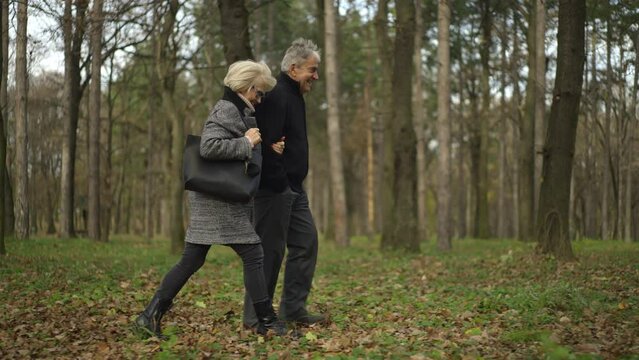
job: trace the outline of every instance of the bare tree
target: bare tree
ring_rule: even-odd
[[[1,29],[2,33],[1,40],[2,54],[4,54],[1,65],[2,69],[2,73],[0,77],[0,103],[2,116],[5,121],[3,130],[6,138],[7,134],[8,112],[8,93],[7,89],[8,85],[9,45],[9,1],[2,1],[1,5],[2,9],[2,13],[0,17],[1,21]],[[5,166],[3,171],[0,176],[4,177],[4,182],[3,189],[5,195],[1,205],[5,213],[3,217],[5,226],[3,234],[12,234],[14,231],[14,212],[13,197],[10,178],[5,161]]]
[[[100,171],[100,138],[101,126],[100,122],[101,108],[101,78],[102,56],[103,8],[103,0],[94,0],[93,7],[91,14],[91,83],[89,93],[89,114],[90,118],[89,125],[89,169],[88,179],[89,183],[88,202],[88,234],[92,239],[106,241],[108,238],[102,238],[100,226],[101,215],[100,192],[100,184],[101,180]]]
[[[248,18],[249,14],[243,0],[219,0],[218,5],[220,12],[221,18],[222,40],[223,38],[225,58],[228,65],[239,60],[253,59],[253,54],[250,45],[250,36],[248,22]]]
[[[16,104],[15,109],[16,127],[15,180],[16,191],[15,198],[15,208],[16,220],[15,218],[16,237],[20,239],[25,239],[29,238],[29,207],[27,190],[28,184],[28,148],[27,125],[27,43],[27,2],[23,1],[18,4],[15,73],[16,81],[15,100]]]
[[[543,253],[553,254],[558,260],[573,260],[574,256],[568,233],[568,221],[570,194],[570,184],[572,173],[572,163],[575,146],[577,123],[583,78],[585,45],[584,33],[586,10],[585,0],[560,0],[559,5],[558,56],[553,99],[549,121],[547,141],[544,148],[544,157],[537,230],[538,248]]]
[[[76,152],[76,133],[79,115],[79,106],[82,94],[80,58],[83,37],[85,32],[86,12],[88,5],[88,0],[65,0],[64,13],[62,17],[62,23],[64,42],[65,71],[63,112],[65,120],[62,153],[61,188],[60,228],[59,233],[60,237],[66,238],[75,236],[74,219],[74,197],[75,189],[74,185]],[[74,4],[76,9],[74,16],[73,9]]]
[[[450,154],[451,132],[450,109],[450,33],[449,29],[451,12],[448,0],[439,0],[438,9],[438,43],[437,56],[438,62],[437,83],[437,121],[439,150],[438,155],[438,173],[437,210],[438,224],[437,229],[438,247],[442,250],[448,250],[452,249],[451,234],[451,200],[452,196],[451,185],[451,158]]]
[[[335,233],[335,240],[338,245],[345,246],[349,245],[346,202],[345,194],[344,175],[342,160],[342,149],[340,136],[339,99],[339,83],[337,57],[337,20],[336,10],[332,0],[324,0],[325,27],[326,73],[326,93],[328,105],[327,130],[328,134],[330,167],[331,188]]]
[[[170,120],[171,128],[171,148],[169,172],[167,176],[169,185],[171,220],[170,228],[171,252],[178,253],[183,247],[184,232],[183,215],[183,203],[182,160],[184,145],[184,123],[178,114],[174,96],[177,73],[177,57],[178,45],[175,40],[176,17],[180,6],[179,0],[170,0],[162,10],[158,19],[158,34],[155,52],[155,59],[156,69],[160,83],[160,93],[163,111]]]

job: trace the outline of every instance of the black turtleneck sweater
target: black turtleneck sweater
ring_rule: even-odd
[[[284,191],[288,184],[294,192],[303,192],[302,184],[308,172],[308,141],[307,137],[305,103],[299,83],[282,71],[277,78],[277,84],[267,95],[256,108],[256,118],[262,137],[262,147],[263,161],[260,188],[280,192]],[[283,137],[285,137],[285,149],[283,154],[279,155],[271,148],[271,144],[278,142]]]

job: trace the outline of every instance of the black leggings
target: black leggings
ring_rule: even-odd
[[[157,292],[161,301],[166,302],[172,301],[190,277],[204,264],[206,257],[211,245],[194,244],[186,242],[183,254],[180,260],[165,276]],[[261,244],[232,244],[228,245],[239,255],[243,262],[244,280],[244,284],[247,291],[254,300],[253,303],[263,302],[269,300],[263,269],[263,261],[264,253]]]

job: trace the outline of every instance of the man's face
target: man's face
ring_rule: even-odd
[[[319,79],[319,58],[315,55],[309,57],[306,61],[301,64],[296,64],[291,67],[289,74],[292,78],[300,83],[300,90],[302,94],[308,93],[311,89],[314,81]]]

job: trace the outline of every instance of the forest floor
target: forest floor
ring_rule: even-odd
[[[40,239],[25,241],[7,240],[9,255],[0,259],[0,358],[109,358],[174,358],[369,359],[507,359],[639,359],[639,244],[582,240],[573,243],[579,262],[559,265],[551,259],[534,255],[534,244],[508,240],[457,240],[451,253],[439,253],[432,241],[424,244],[422,254],[380,253],[378,242],[354,237],[351,248],[340,249],[322,240],[314,286],[309,302],[311,311],[330,313],[330,324],[299,329],[299,337],[264,338],[242,328],[241,317],[243,290],[240,259],[226,247],[213,247],[204,266],[185,286],[165,320],[165,332],[171,335],[169,340],[143,339],[131,331],[130,323],[151,297],[162,276],[180,257],[168,254],[169,242],[158,240],[149,243],[138,237],[117,237],[107,244],[85,240]]]

